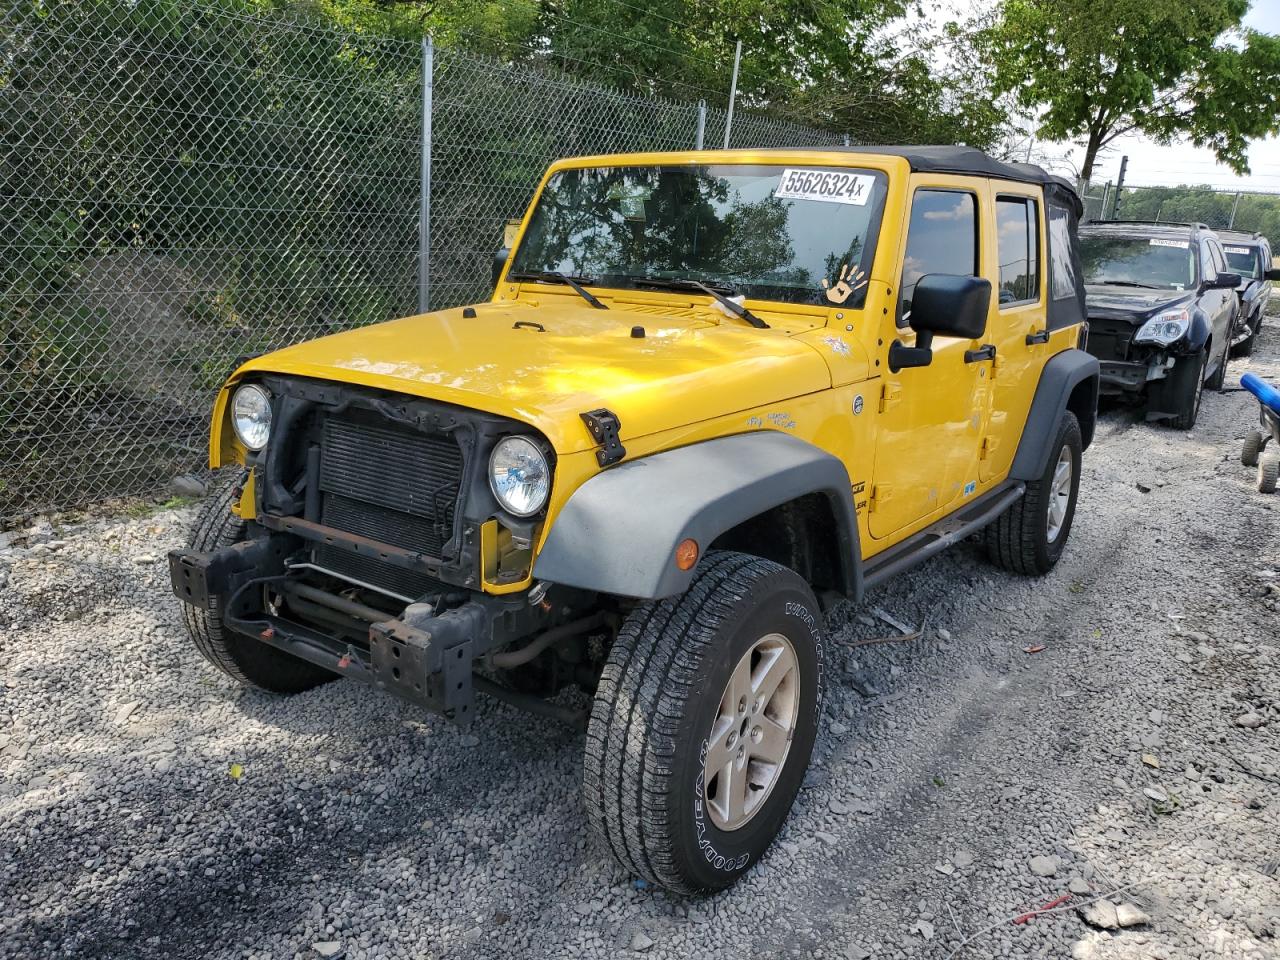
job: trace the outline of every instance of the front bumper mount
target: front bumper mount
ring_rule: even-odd
[[[540,628],[545,615],[518,596],[501,598],[472,593],[470,598],[439,613],[428,603],[410,604],[400,616],[374,620],[378,612],[347,600],[345,607],[365,611],[362,619],[344,613],[343,598],[333,595],[331,607],[315,601],[319,590],[301,585],[304,573],[289,568],[286,561],[301,546],[296,536],[274,533],[208,553],[177,549],[169,554],[171,582],[177,598],[219,616],[227,629],[253,638],[336,673],[357,679],[466,724],[474,714],[473,663],[477,657]],[[282,596],[285,603],[278,609],[267,601],[268,594]]]

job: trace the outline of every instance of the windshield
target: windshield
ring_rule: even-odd
[[[858,308],[863,304],[886,187],[886,175],[868,170],[731,164],[604,167],[568,170],[552,175],[543,190],[511,267],[511,273],[536,274],[554,270],[594,285],[627,289],[645,280],[693,279],[757,299]]]
[[[1231,245],[1224,245],[1224,251],[1230,272],[1236,273],[1245,278],[1258,279],[1261,273],[1257,251],[1248,247]]]
[[[1186,240],[1082,235],[1079,243],[1086,284],[1108,284],[1137,285],[1180,290],[1195,286],[1195,262],[1190,242]]]

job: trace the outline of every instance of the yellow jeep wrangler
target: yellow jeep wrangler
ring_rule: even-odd
[[[1033,166],[1003,164],[974,149],[950,147],[864,147],[617,155],[559,161],[548,170],[497,269],[492,300],[340,333],[257,358],[236,369],[216,399],[210,441],[211,466],[243,465],[241,479],[205,508],[189,549],[170,554],[171,578],[199,652],[239,682],[288,694],[348,675],[465,723],[474,717],[476,692],[586,727],[583,797],[593,833],[626,870],[678,892],[725,888],[761,857],[787,817],[818,736],[824,675],[824,606],[842,598],[857,603],[868,588],[975,533],[993,562],[1023,574],[1045,574],[1060,557],[1072,525],[1083,453],[1094,432],[1099,363],[1084,350],[1084,297],[1074,235],[1081,205],[1071,185]]]

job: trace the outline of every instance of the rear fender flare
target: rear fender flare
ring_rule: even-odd
[[[534,564],[535,579],[605,594],[653,600],[683,593],[693,581],[694,570],[682,571],[675,565],[675,549],[685,539],[694,539],[702,552],[721,535],[753,517],[806,495],[822,493],[831,507],[841,566],[842,593],[855,599],[861,595],[862,573],[856,516],[848,471],[839,459],[806,441],[774,431],[758,431],[693,444],[622,463],[594,476],[573,492],[555,519]]]
[[[1012,478],[1027,481],[1039,479],[1047,467],[1058,424],[1069,407],[1080,421],[1083,446],[1087,448],[1092,440],[1096,418],[1100,365],[1097,359],[1083,350],[1073,348],[1061,352],[1050,358],[1043,369],[1010,472]]]

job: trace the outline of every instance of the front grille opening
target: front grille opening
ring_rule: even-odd
[[[452,434],[422,433],[388,422],[366,411],[349,411],[340,416],[326,415],[320,425],[319,522],[328,527],[444,560],[452,554],[455,525],[465,466],[463,451]],[[398,596],[414,598],[439,591],[444,585],[429,576],[329,544],[317,544],[313,550],[313,562],[340,575],[377,586]]]
[[[1091,318],[1089,322],[1088,347],[1090,353],[1104,361],[1125,361],[1130,359],[1130,345],[1136,329],[1133,325],[1124,321]]]

